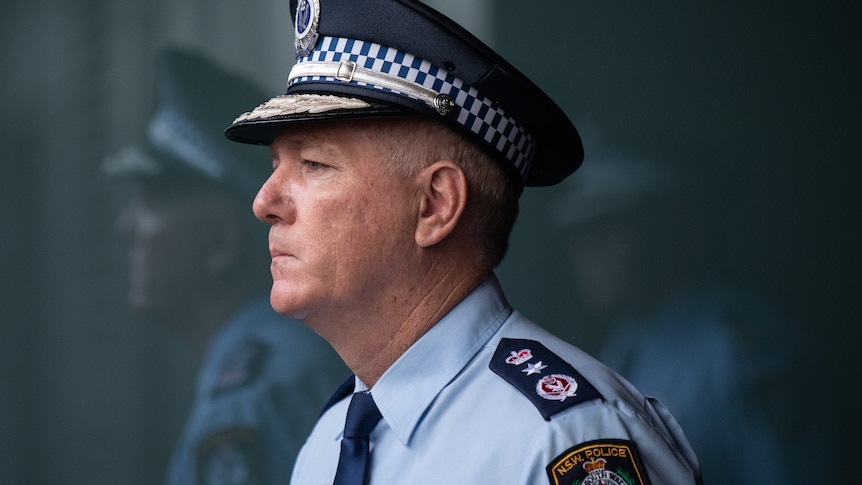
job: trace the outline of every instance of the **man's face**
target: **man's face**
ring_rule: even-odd
[[[144,317],[162,320],[183,314],[183,307],[191,304],[192,292],[199,290],[201,281],[207,274],[204,268],[205,248],[210,234],[201,222],[206,208],[204,203],[195,196],[173,193],[144,193],[135,198],[122,212],[117,223],[118,235],[129,248],[130,265],[128,301],[131,308]]]
[[[253,209],[257,217],[271,225],[269,241],[272,260],[271,269],[273,280],[271,302],[278,313],[302,319],[309,323],[316,318],[320,321],[354,317],[358,314],[373,314],[392,302],[386,302],[386,287],[395,283],[404,272],[405,264],[417,252],[414,236],[418,203],[415,179],[386,175],[382,169],[380,145],[354,125],[344,122],[307,125],[281,133],[271,145],[273,172],[256,197]]]

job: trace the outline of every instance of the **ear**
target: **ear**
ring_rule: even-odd
[[[421,190],[418,219],[415,234],[415,240],[418,245],[426,248],[439,243],[452,233],[463,213],[467,200],[467,181],[461,169],[452,161],[445,160],[435,162],[421,171],[418,176]]]

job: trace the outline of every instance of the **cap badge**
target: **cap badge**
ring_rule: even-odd
[[[318,35],[317,31],[320,13],[320,4],[319,0],[300,0],[297,6],[295,26],[295,41],[296,57],[298,58],[307,56],[313,50],[318,39]]]

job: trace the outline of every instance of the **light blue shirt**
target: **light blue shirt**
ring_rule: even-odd
[[[371,434],[370,484],[529,484],[549,483],[548,465],[576,445],[602,440],[626,440],[633,443],[651,484],[698,484],[699,468],[695,455],[677,424],[661,404],[648,399],[610,369],[573,346],[558,339],[511,309],[493,275],[479,286],[396,361],[370,391],[383,417]],[[603,397],[573,405],[545,420],[536,407],[517,388],[488,368],[501,338],[536,340],[574,367]],[[340,451],[340,440],[349,399],[342,399],[322,416],[300,453],[291,480],[292,485],[332,484]],[[357,381],[356,390],[365,390],[365,385]]]
[[[250,484],[260,485],[284,483],[289,475],[299,448],[309,433],[327,398],[349,372],[328,344],[300,322],[282,317],[273,311],[267,298],[260,298],[239,310],[222,328],[212,342],[199,374],[194,407],[173,453],[168,478],[169,485],[210,484],[235,485]]]

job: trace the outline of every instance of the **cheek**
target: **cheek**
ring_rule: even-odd
[[[411,251],[415,248],[414,221],[406,202],[389,199],[388,202],[370,203],[358,213],[348,232],[352,235],[345,242],[350,245],[344,249],[345,255],[344,264],[355,266],[356,270],[365,273],[356,277],[371,285],[385,285],[405,261]],[[372,281],[376,278],[381,281]]]
[[[375,187],[363,186],[362,190],[352,187],[343,187],[324,196],[318,192],[313,200],[303,200],[300,193],[294,196],[297,209],[295,223],[274,229],[278,233],[291,240],[298,248],[297,259],[274,263],[272,269],[274,283],[271,298],[274,307],[282,313],[305,312],[313,311],[316,305],[342,305],[349,301],[361,301],[371,299],[391,275],[390,266],[399,260],[396,252],[405,250],[408,235],[412,241],[411,225],[405,205],[395,203],[395,199],[385,193],[375,192]]]
[[[336,280],[350,278],[351,273],[368,258],[373,246],[373,237],[376,230],[370,226],[364,218],[364,213],[355,206],[344,206],[339,209],[321,214],[320,223],[316,225],[313,250],[316,258],[317,265],[328,277]]]
[[[317,220],[315,224],[312,250],[316,259],[316,266],[325,274],[335,293],[354,293],[363,291],[363,286],[374,284],[371,279],[382,270],[382,266],[393,260],[394,238],[401,224],[381,209],[377,201],[363,198],[355,198],[332,206],[328,210],[317,213]]]

